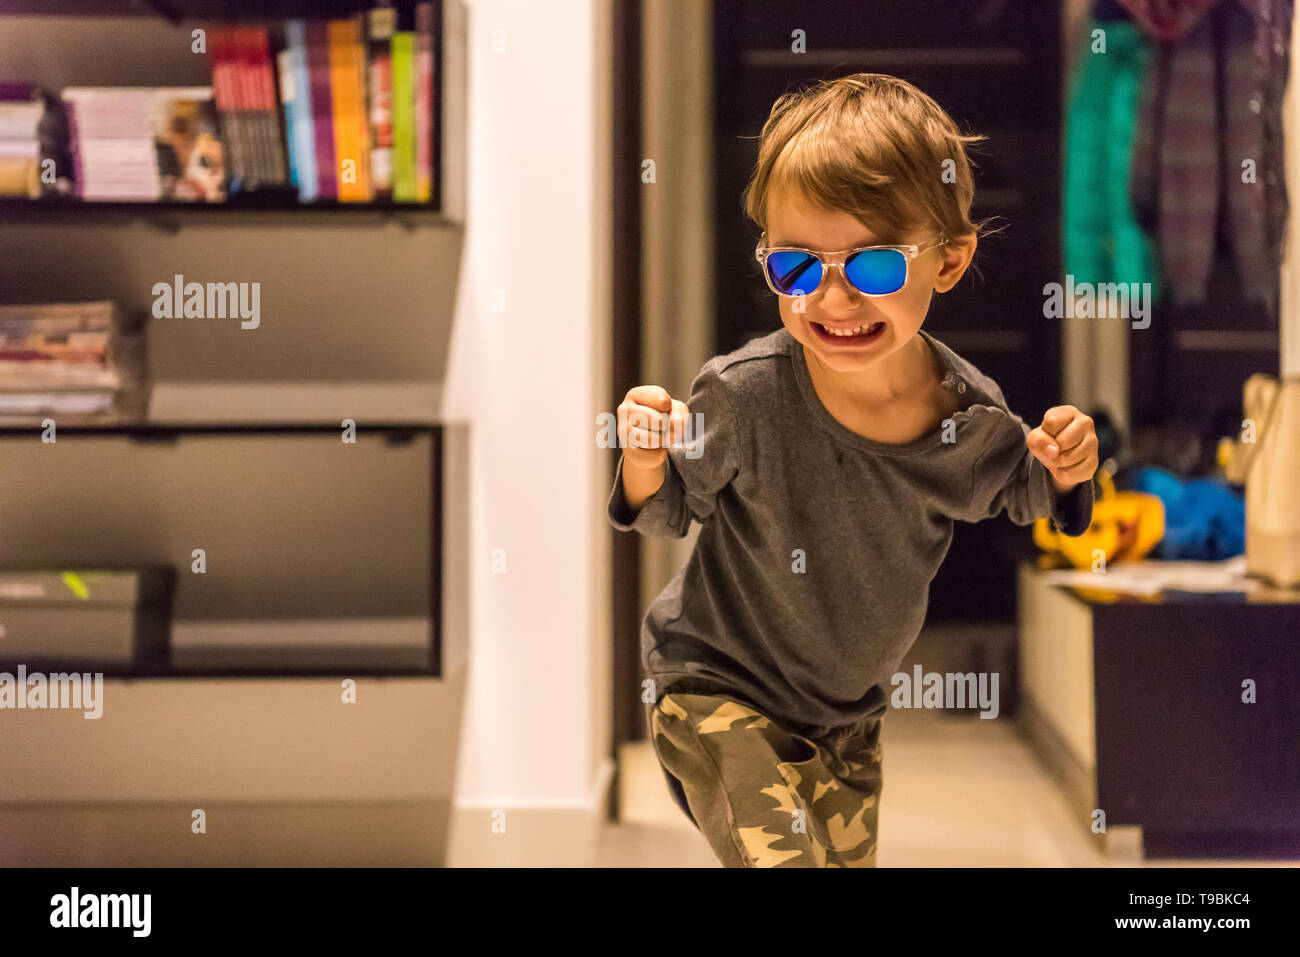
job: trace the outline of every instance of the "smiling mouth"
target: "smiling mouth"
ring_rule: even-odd
[[[864,323],[856,327],[846,327],[834,328],[809,320],[811,325],[819,339],[825,342],[836,344],[860,344],[872,341],[878,338],[885,328],[885,322]]]

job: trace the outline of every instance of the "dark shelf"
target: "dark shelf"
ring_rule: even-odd
[[[215,203],[180,202],[102,202],[75,200],[37,200],[17,198],[0,198],[0,221],[61,222],[82,222],[137,218],[150,219],[211,219],[232,221],[242,216],[264,222],[281,215],[293,223],[316,217],[334,219],[342,217],[363,219],[368,216],[381,221],[411,219],[416,221],[452,226],[459,225],[445,218],[439,208],[425,204],[312,202],[237,202]]]
[[[16,672],[18,665],[23,665],[28,673],[86,672],[103,675],[103,679],[150,680],[190,680],[242,678],[285,679],[401,678],[412,677],[442,678],[438,671],[427,666],[407,668],[349,668],[336,666],[316,668],[279,669],[255,665],[182,669],[178,669],[165,662],[154,665],[143,663],[131,669],[113,669],[92,663],[60,662],[44,662],[25,659],[21,662],[0,660],[0,671]]]
[[[298,17],[323,18],[348,16],[377,5],[365,0],[262,0],[251,10],[250,4],[233,2],[229,0],[0,0],[0,14],[63,16],[127,16],[160,17],[173,21],[199,19],[273,20]],[[413,7],[415,0],[399,0],[394,6],[404,9]]]
[[[161,441],[187,434],[300,434],[337,433],[340,428],[339,423],[279,423],[269,422],[227,423],[218,422],[184,423],[110,421],[101,423],[87,422],[61,424],[54,415],[41,418],[55,418],[58,435],[121,435],[148,441]],[[366,423],[358,421],[356,427],[358,433],[389,433],[398,441],[403,434],[439,431],[441,423],[427,422],[395,423],[391,422]],[[29,424],[0,424],[0,438],[8,436],[30,437],[42,429],[38,419]]]

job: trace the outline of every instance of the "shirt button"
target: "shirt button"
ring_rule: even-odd
[[[1260,113],[1261,109],[1261,105],[1260,100],[1256,98],[1252,98],[1249,102],[1250,111],[1254,114]]]

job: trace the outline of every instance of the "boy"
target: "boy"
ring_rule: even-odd
[[[649,609],[642,626],[642,661],[656,688],[647,713],[655,748],[674,796],[725,866],[874,866],[881,776],[880,729],[892,676],[922,627],[931,582],[948,548],[954,519],[974,521],[1004,512],[1019,525],[1047,515],[1067,534],[1080,535],[1090,523],[1097,443],[1090,419],[1069,405],[1051,408],[1033,431],[1008,409],[998,385],[921,329],[933,293],[951,290],[973,259],[979,228],[969,220],[973,186],[964,146],[971,141],[927,94],[892,76],[858,73],[779,99],[763,129],[757,166],[745,194],[746,213],[765,230],[756,255],[778,300],[783,328],[707,363],[693,383],[688,406],[654,384],[632,388],[619,408],[621,455],[608,504],[609,519],[617,529],[684,537],[693,519],[703,524],[693,555]]]

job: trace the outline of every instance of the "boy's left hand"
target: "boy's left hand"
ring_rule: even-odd
[[[1026,438],[1027,445],[1032,454],[1048,469],[1057,493],[1064,494],[1080,483],[1091,479],[1098,467],[1098,443],[1092,419],[1073,406],[1065,405],[1051,408],[1044,415],[1042,424],[1030,431]]]

